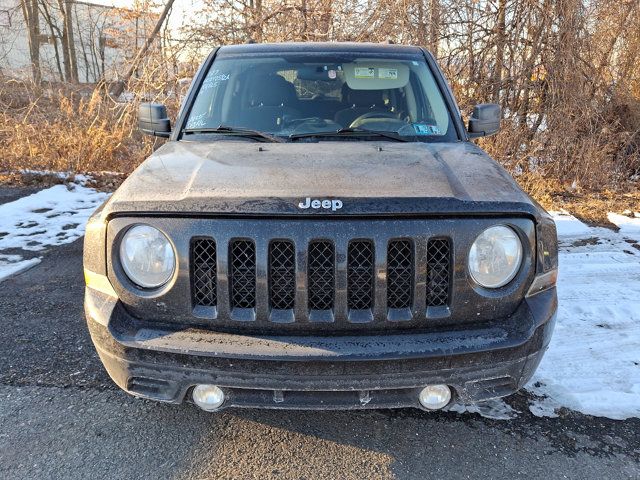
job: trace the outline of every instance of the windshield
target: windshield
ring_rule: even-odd
[[[224,134],[234,128],[256,131],[290,139],[339,133],[364,134],[369,131],[385,133],[390,132],[409,141],[451,141],[457,138],[445,101],[423,57],[362,56],[357,54],[307,55],[274,54],[238,55],[221,54],[215,59],[201,85],[188,117],[185,130]]]

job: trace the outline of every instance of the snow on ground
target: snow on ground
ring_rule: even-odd
[[[476,413],[486,418],[489,418],[495,420],[508,420],[518,416],[520,412],[514,409],[503,400],[501,399],[493,399],[481,403],[469,405],[457,404],[450,405],[446,410],[462,414],[463,413]]]
[[[0,205],[0,281],[40,262],[38,257],[25,260],[15,250],[38,252],[48,247],[72,242],[84,234],[86,221],[96,208],[106,200],[108,194],[83,186],[87,178],[76,178],[77,183],[62,185],[56,185],[15,201]],[[5,253],[11,248],[10,254]]]
[[[587,414],[618,419],[640,416],[640,219],[610,213],[609,219],[622,229],[617,233],[609,229],[588,227],[567,214],[555,214],[560,245],[560,266],[558,284],[559,306],[557,323],[550,347],[527,389],[539,398],[531,403],[530,410],[537,415],[554,416],[558,407],[564,407]]]

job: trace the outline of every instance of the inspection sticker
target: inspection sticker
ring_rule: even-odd
[[[378,71],[378,77],[381,79],[390,79],[394,80],[398,79],[398,70],[395,68],[379,68]]]
[[[417,135],[441,135],[440,129],[436,125],[418,124],[413,124],[414,129]]]
[[[375,68],[371,67],[356,67],[354,71],[354,74],[355,78],[375,78]]]

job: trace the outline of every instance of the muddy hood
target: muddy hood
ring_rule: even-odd
[[[474,144],[466,142],[429,144],[425,143],[357,142],[337,141],[310,143],[260,143],[241,140],[222,140],[213,142],[171,141],[159,149],[132,174],[111,198],[102,212],[106,215],[123,214],[260,215],[365,215],[522,214],[536,215],[538,210],[529,197],[521,191],[509,174]],[[308,200],[333,200],[331,208],[298,208]]]

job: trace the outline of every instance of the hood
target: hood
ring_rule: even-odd
[[[529,197],[520,189],[510,175],[477,146],[468,142],[449,143],[338,141],[325,141],[310,143],[260,143],[234,139],[209,142],[177,141],[166,143],[134,171],[110,199],[103,212],[108,215],[126,213],[219,215],[225,214],[280,215],[362,215],[535,213],[536,209]],[[314,200],[320,200],[320,208],[299,208]],[[332,208],[322,208],[322,200],[339,200],[324,203]]]

